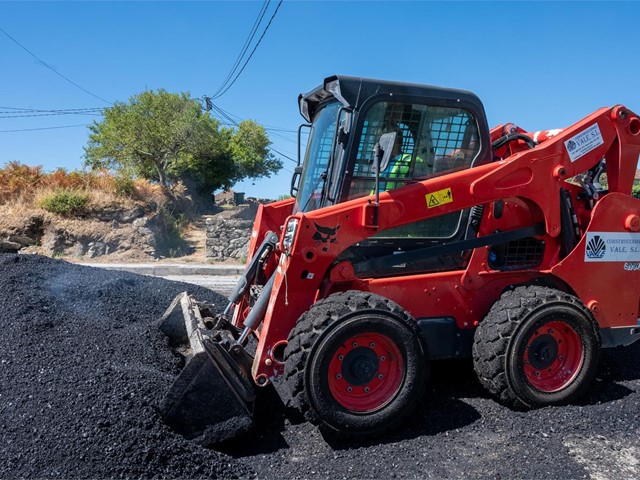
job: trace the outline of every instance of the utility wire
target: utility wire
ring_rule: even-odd
[[[113,104],[112,103],[91,92],[78,84],[74,82],[51,66],[45,62],[32,52],[7,33],[4,29],[0,28],[0,32],[1,32],[17,45],[25,51],[39,62],[44,66],[71,84],[88,94],[110,105]]]
[[[296,140],[276,132],[288,132],[297,134],[297,130],[291,130],[278,127],[269,127],[262,125],[265,130],[270,132],[272,136],[273,135],[281,138],[291,143],[297,144],[297,138]],[[226,119],[232,122],[237,126],[238,125],[230,116],[240,121],[244,120],[243,119],[225,110],[220,107],[217,107],[218,111],[225,115]],[[210,105],[213,106],[213,104]]]
[[[47,113],[41,113],[33,114],[35,113],[25,114],[15,114],[7,112],[0,112],[0,119],[25,118],[38,117],[49,116],[72,115],[82,115],[99,116],[103,115],[99,113],[89,112],[69,112]]]
[[[58,112],[75,112],[79,111],[83,112],[94,111],[100,111],[105,110],[101,107],[82,108],[66,109],[37,109],[21,107],[8,107],[0,106],[0,109],[11,110],[13,112],[0,112],[1,113],[16,113],[39,112],[45,112],[49,113]]]
[[[75,125],[58,126],[52,127],[48,127],[34,128],[26,129],[4,130],[0,130],[0,133],[27,132],[28,131],[46,130],[59,129],[61,129],[79,127],[86,127],[90,125],[86,124],[77,124]]]
[[[236,71],[239,65],[247,51],[257,32],[257,30],[267,10],[268,5],[270,4],[270,0],[265,0],[262,5],[261,9],[247,38],[240,53],[236,59],[230,71],[218,89],[213,95],[217,95],[227,84],[233,75]]]
[[[239,71],[235,76],[233,80],[225,87],[223,91],[211,97],[214,99],[218,98],[225,94],[233,85],[237,80],[242,73],[258,47],[264,37],[277,13],[283,1],[284,0],[280,0],[275,10],[257,42],[253,49],[251,53]]]
[[[238,122],[237,122],[226,112],[215,105],[212,105],[213,109],[218,112],[218,114],[223,116],[227,120],[237,127],[239,126]],[[271,151],[291,161],[292,162],[297,164],[298,162],[291,157],[283,153],[272,147],[266,147]]]
[[[292,133],[296,134],[299,132],[296,130],[283,128],[283,127],[272,126],[266,125],[262,125],[265,130]],[[218,106],[217,105],[218,110],[223,113],[230,117],[232,117],[239,121],[243,121],[244,120],[240,117],[230,112],[225,110]]]

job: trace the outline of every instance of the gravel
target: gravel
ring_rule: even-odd
[[[442,362],[434,365],[432,384],[420,410],[406,427],[380,440],[358,445],[342,443],[285,411],[272,390],[266,390],[257,405],[255,432],[214,451],[203,448],[171,431],[158,417],[156,407],[181,367],[180,359],[171,352],[155,324],[172,298],[185,289],[208,301],[223,304],[223,299],[211,291],[155,278],[73,265],[44,257],[6,254],[0,256],[0,478],[207,478],[385,478],[580,478],[617,479],[640,478],[640,345],[604,352],[596,382],[587,397],[574,406],[544,408],[528,412],[514,412],[492,401],[475,380],[470,362]]]

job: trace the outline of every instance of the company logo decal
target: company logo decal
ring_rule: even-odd
[[[586,256],[589,258],[596,258],[598,259],[604,257],[606,250],[606,246],[604,241],[599,235],[595,235],[587,244],[586,249]]]
[[[585,262],[624,262],[629,263],[640,262],[640,233],[630,232],[587,232],[586,237],[586,243],[584,257]],[[628,266],[627,271],[635,271],[635,267]]]
[[[315,227],[316,231],[312,237],[312,239],[320,242],[324,244],[322,251],[328,251],[329,244],[335,243],[337,239],[337,231],[340,227],[340,224],[334,228],[322,226],[314,222]]]
[[[602,136],[601,132],[597,123],[572,137],[564,143],[571,162],[574,162],[599,146],[604,144],[604,140]]]

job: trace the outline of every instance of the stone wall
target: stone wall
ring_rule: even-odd
[[[252,220],[234,219],[227,219],[214,217],[206,219],[206,227],[207,231],[206,240],[206,258],[217,261],[226,260],[236,260],[242,262],[246,260],[248,253],[248,248],[253,222]]]

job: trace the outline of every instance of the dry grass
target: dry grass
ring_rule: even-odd
[[[51,173],[45,173],[40,166],[32,167],[16,162],[9,162],[0,172],[0,205],[4,213],[18,214],[27,210],[39,209],[38,204],[42,199],[61,191],[71,191],[78,192],[88,195],[89,199],[88,206],[92,209],[102,209],[112,207],[129,207],[135,204],[144,204],[155,209],[167,204],[167,195],[158,185],[154,185],[144,180],[124,180],[105,171],[95,172],[72,171],[68,172],[64,169],[59,169]]]

